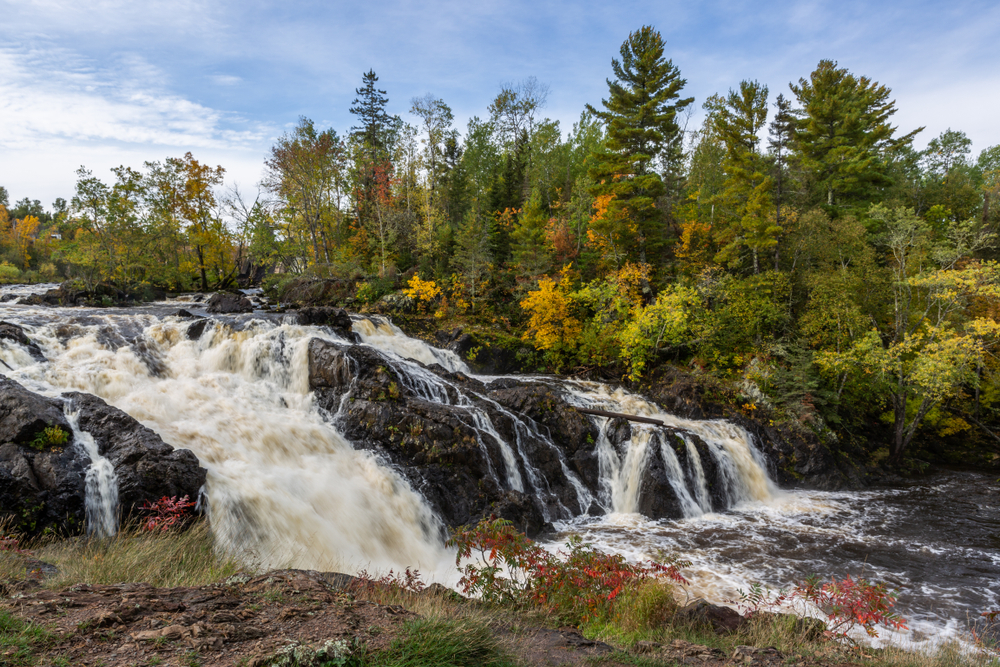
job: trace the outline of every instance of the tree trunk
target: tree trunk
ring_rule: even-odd
[[[203,246],[197,244],[196,249],[198,258],[202,291],[207,292],[208,290],[205,262],[204,259]]]

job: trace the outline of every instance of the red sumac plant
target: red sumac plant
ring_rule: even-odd
[[[856,626],[863,628],[870,637],[878,637],[877,626],[899,630],[907,628],[906,621],[892,610],[897,597],[896,591],[889,590],[884,583],[873,583],[861,578],[854,579],[848,575],[840,580],[832,578],[830,582],[820,585],[818,577],[811,577],[797,587],[793,595],[813,603],[828,615],[828,631],[833,637],[847,638],[847,633]]]
[[[141,509],[149,514],[143,525],[147,531],[166,530],[184,523],[191,515],[192,511],[196,504],[186,495],[180,498],[165,496],[153,503],[145,502]]]
[[[481,521],[475,527],[460,529],[454,533],[448,544],[457,548],[456,562],[463,576],[459,582],[465,594],[472,594],[489,603],[519,606],[537,605],[555,612],[570,622],[583,622],[604,616],[610,611],[616,598],[623,592],[650,578],[661,578],[680,584],[688,583],[679,570],[689,564],[678,560],[664,562],[629,563],[621,555],[604,553],[575,536],[567,542],[567,550],[552,554],[515,529],[510,521],[492,517]]]

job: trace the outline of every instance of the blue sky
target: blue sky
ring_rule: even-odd
[[[551,88],[545,114],[569,129],[587,102],[597,105],[606,93],[611,60],[630,31],[649,23],[661,31],[667,43],[667,54],[680,69],[698,111],[705,98],[752,77],[770,86],[772,99],[826,58],[891,87],[899,110],[893,120],[903,132],[924,125],[918,147],[949,127],[965,131],[974,142],[974,153],[1000,141],[1000,3],[976,0],[947,2],[857,2],[853,0],[802,2],[548,2],[543,0],[502,2],[345,2],[141,0],[0,0],[0,182],[15,200],[28,195],[48,205],[57,197],[72,197],[76,168],[83,164],[110,181],[110,168],[194,152],[195,158],[228,168],[228,181],[253,192],[269,145],[303,115],[343,133],[354,123],[348,111],[363,72],[373,67],[389,97],[389,111],[409,119],[410,99],[430,92],[452,106],[460,129],[471,115],[482,116],[501,83],[534,76]]]

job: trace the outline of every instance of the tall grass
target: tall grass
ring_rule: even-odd
[[[80,537],[62,540],[49,540],[30,545],[33,558],[52,564],[58,569],[58,574],[43,581],[47,588],[58,589],[74,584],[113,584],[131,582],[148,583],[157,587],[198,586],[219,581],[245,568],[233,559],[218,553],[207,521],[199,521],[186,530],[147,531],[136,528],[123,529],[115,537],[102,539]],[[26,567],[25,557],[5,552],[0,554],[0,578],[24,579]]]

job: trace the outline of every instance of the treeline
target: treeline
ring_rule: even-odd
[[[371,302],[402,286],[440,318],[465,317],[518,333],[534,343],[549,370],[599,369],[640,381],[662,362],[680,364],[737,381],[746,411],[767,408],[832,438],[884,429],[888,456],[899,462],[915,438],[996,442],[997,229],[1000,218],[1000,145],[971,156],[971,139],[950,128],[917,152],[912,141],[922,128],[899,130],[890,123],[896,108],[888,87],[826,61],[775,98],[760,81],[743,81],[703,102],[704,122],[690,127],[694,103],[658,32],[645,26],[628,37],[613,62],[607,100],[586,108],[569,132],[543,115],[549,89],[534,78],[502,86],[486,112],[460,131],[446,102],[431,95],[411,101],[410,122],[388,112],[389,102],[373,71],[365,74],[351,109],[358,123],[343,135],[304,119],[275,143],[265,161],[260,193],[252,200],[222,186],[224,172],[187,156],[116,169],[109,184],[80,168],[75,196],[49,214],[27,199],[0,211],[0,280],[33,275],[199,289],[230,285],[251,262],[268,268],[274,280],[303,275],[359,279],[358,300]]]

